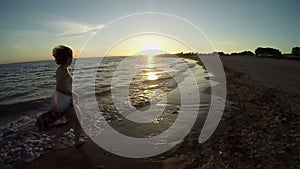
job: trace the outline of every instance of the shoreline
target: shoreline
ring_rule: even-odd
[[[210,99],[209,92],[209,86],[201,89],[204,92],[202,102],[204,102],[203,107],[199,109],[197,120],[192,130],[184,140],[189,139],[188,141],[184,141],[163,154],[148,158],[134,159],[117,156],[103,149],[97,145],[91,140],[89,139],[87,143],[78,148],[74,146],[62,150],[52,151],[43,155],[31,163],[27,164],[25,168],[58,168],[56,167],[64,168],[68,167],[77,168],[95,168],[99,167],[108,168],[118,168],[122,167],[129,168],[162,168],[163,166],[176,167],[175,163],[182,162],[189,157],[182,153],[182,146],[188,146],[192,138],[194,142],[197,142],[198,138],[191,137],[190,135],[200,134],[200,130],[205,120],[207,112],[209,108],[207,106]],[[168,105],[172,105],[167,110],[165,120],[159,122],[158,126],[153,131],[153,127],[146,125],[137,125],[123,119],[113,124],[112,127],[121,133],[134,137],[149,137],[158,134],[162,132],[171,125],[176,118],[178,109],[175,105],[180,105],[180,91],[178,86],[168,94]],[[50,159],[62,161],[58,164],[49,163]],[[190,165],[190,160],[186,163],[179,164],[183,167]],[[196,63],[196,65],[193,69],[201,69],[196,67],[202,65]],[[175,157],[174,154],[182,154]]]

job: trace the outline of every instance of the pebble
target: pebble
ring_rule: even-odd
[[[105,167],[103,165],[99,165],[95,168],[98,169],[103,169]]]

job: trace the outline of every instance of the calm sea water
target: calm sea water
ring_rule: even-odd
[[[70,68],[72,73],[76,64],[76,82],[78,83],[73,84],[74,89],[82,89],[88,86],[93,86],[92,90],[86,90],[81,96],[88,98],[96,95],[98,104],[101,110],[109,112],[113,103],[111,96],[111,86],[113,76],[118,84],[114,87],[125,85],[128,76],[133,74],[133,68],[140,67],[140,71],[135,73],[130,81],[128,101],[134,106],[138,108],[148,105],[150,100],[154,100],[166,95],[170,91],[176,87],[178,82],[174,81],[175,75],[181,82],[186,77],[184,73],[189,68],[193,67],[196,63],[193,61],[167,57],[132,57],[130,62],[120,65],[125,58],[123,57],[105,57],[99,62],[99,58],[86,58],[79,61],[74,61]],[[38,113],[49,109],[52,95],[55,89],[55,73],[57,66],[54,61],[40,61],[38,62],[32,62],[0,65],[0,116],[2,117],[14,114]],[[90,105],[88,99],[84,99],[85,101],[83,109],[88,109]],[[92,72],[96,72],[95,80],[92,82],[88,80],[93,76]]]

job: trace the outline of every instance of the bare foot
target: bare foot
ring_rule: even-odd
[[[86,144],[86,140],[82,138],[78,138],[80,139],[74,144],[78,147],[84,144],[85,142]]]
[[[56,120],[53,124],[53,125],[57,125],[66,124],[68,122],[65,116],[62,117]]]

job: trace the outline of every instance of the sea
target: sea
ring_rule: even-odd
[[[75,59],[69,68],[73,76],[73,90],[78,93],[78,97],[77,101],[82,111],[82,123],[87,138],[98,134],[108,125],[112,125],[117,122],[126,120],[116,105],[120,102],[123,102],[119,105],[129,105],[137,110],[145,111],[153,103],[166,109],[166,116],[163,115],[152,122],[156,124],[165,119],[166,122],[177,116],[179,105],[173,101],[165,102],[165,105],[157,104],[170,93],[175,93],[175,100],[178,100],[176,93],[178,86],[191,76],[196,80],[198,89],[206,90],[210,83],[207,79],[209,75],[201,65],[197,64],[197,60],[185,59],[167,55],[162,57],[154,56],[108,57],[85,58]],[[55,73],[58,66],[53,60],[48,61],[40,61],[21,63],[6,64],[0,65],[0,147],[0,168],[22,168],[26,163],[30,162],[44,154],[53,150],[72,146],[74,143],[74,134],[72,129],[59,139],[60,142],[53,142],[53,136],[37,131],[35,124],[37,117],[51,109],[51,100],[55,90],[56,82]],[[205,110],[209,106],[203,105]],[[164,126],[165,122],[159,124]],[[198,108],[198,101],[196,105]]]
[[[131,56],[130,58],[126,57],[114,57],[82,58],[74,61],[70,67],[71,72],[76,71],[76,83],[73,82],[73,90],[89,89],[80,94],[82,109],[86,111],[92,106],[88,98],[96,97],[100,111],[112,111],[114,102],[111,95],[113,87],[128,85],[129,91],[128,100],[134,107],[139,108],[149,105],[150,101],[157,100],[162,97],[175,88],[187,76],[185,72],[196,65],[196,61],[188,59],[170,57],[142,56]],[[51,99],[55,90],[55,73],[58,66],[53,60],[48,61],[40,61],[8,64],[0,65],[0,125],[4,125],[25,115],[32,115],[45,112],[51,108]],[[116,84],[112,86],[112,78]]]

